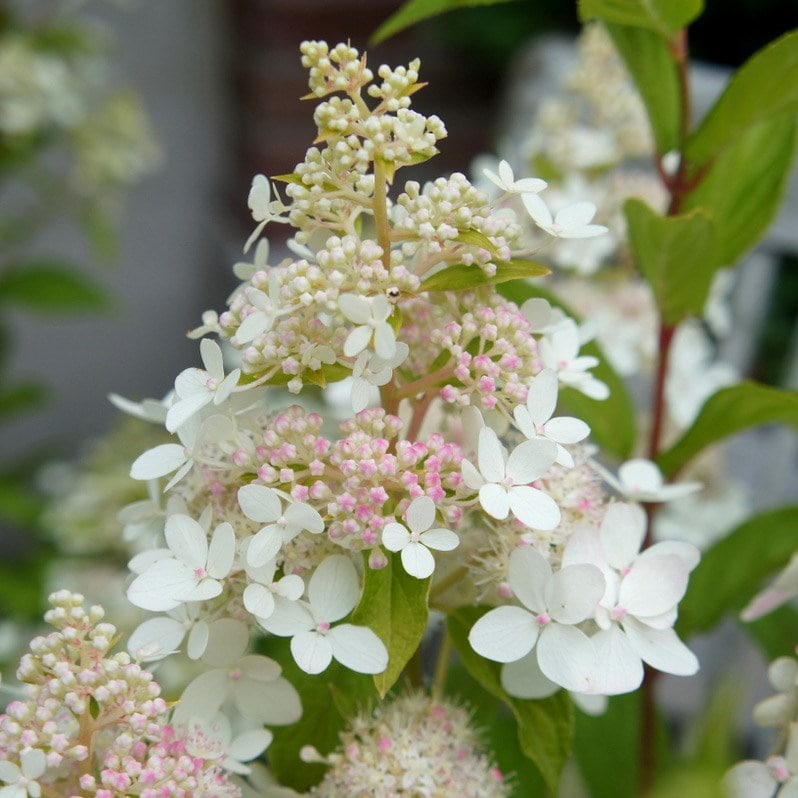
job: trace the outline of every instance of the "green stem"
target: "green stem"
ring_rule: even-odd
[[[388,217],[387,200],[387,185],[385,167],[378,155],[374,161],[374,184],[373,209],[377,235],[377,240],[382,250],[382,263],[387,272],[391,270],[391,230]]]

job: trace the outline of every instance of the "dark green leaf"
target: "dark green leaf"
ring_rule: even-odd
[[[47,314],[60,313],[82,313],[88,311],[99,311],[107,309],[110,303],[109,295],[101,285],[75,268],[60,261],[49,259],[37,259],[13,264],[0,278],[0,302],[25,308],[30,311]]]
[[[771,661],[782,656],[791,656],[795,654],[795,646],[798,639],[798,610],[788,604],[778,608],[757,620],[743,625],[744,629],[749,635],[761,648],[767,660]]]
[[[579,0],[579,12],[581,20],[598,19],[607,22],[651,30],[666,38],[670,38],[680,29],[690,24],[703,10],[703,0]]]
[[[20,382],[15,385],[4,385],[0,390],[0,418],[5,419],[10,416],[35,409],[46,402],[48,394],[46,387],[41,382],[31,381]]]
[[[362,597],[352,616],[353,623],[370,627],[386,645],[389,655],[389,664],[384,673],[374,675],[374,684],[383,698],[399,677],[405,666],[417,650],[427,625],[428,613],[428,598],[431,579],[417,579],[404,570],[398,553],[388,554],[388,564],[385,568],[377,570],[365,566],[365,579]]]
[[[309,675],[297,667],[290,653],[288,639],[268,638],[263,651],[282,665],[285,678],[299,691],[304,713],[299,721],[286,727],[273,727],[274,739],[267,752],[270,767],[281,784],[303,792],[320,781],[326,769],[324,765],[304,763],[298,755],[304,745],[312,745],[324,755],[339,745],[339,734],[348,719],[341,714],[339,707],[366,709],[377,699],[371,677],[348,670],[335,661],[321,674]]]
[[[652,289],[659,309],[665,322],[674,326],[690,315],[700,315],[706,302],[713,276],[718,265],[714,258],[715,244],[714,226],[710,218],[699,210],[676,216],[661,216],[637,199],[629,199],[624,206],[630,242],[636,262]]]
[[[756,426],[773,423],[780,423],[798,427],[798,393],[749,382],[743,382],[718,391],[706,401],[693,424],[672,447],[657,457],[657,463],[666,476],[672,476],[709,444]]]
[[[705,552],[700,563],[691,576],[687,592],[679,607],[679,619],[676,627],[681,635],[686,636],[711,629],[728,613],[738,613],[760,589],[764,580],[787,562],[796,548],[796,530],[798,526],[798,504],[767,512],[751,518]]]
[[[753,126],[784,113],[793,114],[798,110],[798,31],[792,31],[758,51],[735,73],[725,90],[703,121],[687,141],[685,153],[692,166],[697,166],[709,161]]]
[[[760,239],[777,212],[788,183],[795,139],[795,123],[792,115],[783,115],[747,129],[713,161],[708,172],[694,190],[686,195],[683,205],[684,210],[705,209],[711,213],[716,228],[716,248],[714,258],[719,265],[733,264]]]
[[[468,642],[468,634],[472,626],[488,609],[483,607],[460,608],[448,616],[448,629],[455,647],[461,660],[471,676],[489,693],[502,701],[511,709],[518,725],[518,736],[520,745],[526,756],[534,762],[552,793],[556,794],[562,770],[571,753],[574,731],[574,715],[573,706],[566,692],[562,690],[548,698],[540,700],[520,700],[508,696],[500,685],[500,664],[487,660],[475,653]]]
[[[606,27],[627,67],[643,100],[653,132],[657,151],[661,155],[679,147],[682,114],[681,107],[678,67],[665,40],[654,32],[643,28],[607,23]]]
[[[592,438],[606,451],[622,459],[628,459],[636,443],[635,409],[623,379],[612,368],[595,342],[590,342],[581,348],[581,354],[597,357],[600,364],[591,371],[596,377],[608,385],[611,395],[604,401],[594,400],[573,389],[561,389],[560,398],[569,411],[590,425]],[[503,284],[498,289],[499,293],[520,306],[530,297],[543,297],[553,305],[561,308],[571,317],[578,318],[565,304],[551,293],[525,282],[516,281]]]
[[[41,498],[22,481],[14,478],[12,474],[7,477],[0,478],[0,518],[8,520],[17,525],[26,527],[33,526],[36,522],[42,509]]]
[[[510,261],[498,262],[496,272],[492,277],[488,275],[477,265],[456,264],[441,270],[423,280],[420,287],[420,291],[456,291],[467,290],[483,286],[499,284],[510,281],[544,276],[550,274],[550,270],[541,264],[531,261],[520,259],[514,259]]]
[[[406,28],[442,13],[460,8],[467,7],[494,5],[509,0],[409,0],[401,7],[378,28],[369,40],[372,47]]]

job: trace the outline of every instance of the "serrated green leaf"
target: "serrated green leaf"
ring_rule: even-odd
[[[500,680],[500,665],[485,659],[474,652],[467,640],[472,625],[489,609],[484,607],[468,607],[459,609],[449,615],[447,622],[452,641],[462,662],[472,677],[492,695],[505,703],[511,710],[518,724],[519,743],[526,756],[534,762],[552,793],[556,794],[562,770],[571,753],[574,731],[574,715],[573,706],[567,693],[562,690],[548,698],[540,700],[523,700],[510,697],[502,688]]]
[[[714,224],[707,214],[699,210],[676,216],[661,216],[637,199],[629,199],[624,206],[630,243],[638,266],[652,289],[659,309],[665,322],[674,326],[688,316],[701,314],[707,299],[713,276],[719,264],[714,258],[715,246]]]
[[[48,314],[67,314],[106,310],[110,304],[110,297],[101,285],[69,264],[49,259],[36,259],[12,264],[0,278],[0,303],[11,304],[33,312]]]
[[[4,420],[11,416],[37,408],[46,402],[48,395],[47,387],[39,382],[31,380],[11,385],[4,385],[0,390],[0,417]]]
[[[699,126],[688,139],[684,152],[692,165],[697,166],[709,161],[752,127],[778,115],[798,113],[798,31],[793,30],[767,45],[752,56],[733,76],[723,93]]]
[[[719,390],[705,402],[693,424],[674,445],[656,458],[658,465],[666,476],[672,476],[708,445],[747,429],[765,424],[778,423],[798,427],[798,393],[749,382],[743,382]]]
[[[678,67],[665,40],[650,30],[624,25],[604,23],[614,44],[624,61],[645,106],[654,137],[657,152],[661,155],[679,147],[682,114]]]
[[[705,552],[698,566],[691,575],[687,592],[679,606],[679,617],[676,628],[683,637],[712,629],[727,613],[738,613],[761,588],[763,580],[785,565],[796,548],[796,530],[798,526],[798,504],[766,512],[748,520]]]
[[[733,264],[760,239],[775,216],[783,198],[790,176],[790,166],[794,151],[796,126],[792,115],[783,115],[747,129],[717,157],[697,187],[685,196],[683,210],[706,209],[711,213],[716,230],[715,260],[720,264]]]
[[[579,15],[581,20],[598,19],[607,22],[651,30],[666,38],[670,38],[680,29],[688,25],[703,12],[703,0],[579,0]]]
[[[321,674],[309,675],[297,667],[290,652],[288,639],[271,637],[264,642],[263,652],[281,664],[285,678],[298,690],[302,701],[303,715],[297,723],[282,727],[273,727],[274,739],[267,752],[268,764],[281,784],[303,792],[318,783],[326,770],[325,765],[303,762],[298,754],[304,745],[312,745],[324,755],[339,745],[339,734],[348,719],[342,712],[343,707],[353,712],[367,708],[377,699],[370,676],[352,672],[335,661]]]
[[[496,5],[510,0],[409,0],[383,23],[379,27],[372,35],[370,39],[370,45],[374,46],[387,39],[404,29],[427,19],[457,8]]]
[[[374,675],[374,683],[381,697],[385,696],[401,674],[405,666],[417,650],[427,625],[428,613],[428,600],[431,578],[419,579],[405,572],[398,552],[388,555],[388,564],[385,568],[377,570],[365,566],[365,577],[362,597],[352,616],[353,623],[370,627],[386,645],[389,656],[388,668],[382,673]]]
[[[541,264],[531,261],[519,259],[498,262],[496,272],[492,277],[488,275],[477,265],[456,264],[441,270],[422,281],[420,291],[456,291],[467,290],[488,285],[494,285],[514,280],[541,277],[550,274],[550,270]]]
[[[571,388],[563,388],[560,392],[560,399],[569,412],[582,419],[591,427],[591,436],[604,450],[623,460],[630,456],[635,446],[637,437],[635,408],[625,382],[610,365],[597,344],[593,340],[581,348],[580,353],[598,358],[600,364],[590,371],[610,388],[610,396],[604,401],[594,400]],[[520,306],[530,297],[543,297],[556,307],[562,308],[566,314],[578,320],[577,315],[553,294],[535,285],[521,281],[503,283],[498,289],[499,293]]]

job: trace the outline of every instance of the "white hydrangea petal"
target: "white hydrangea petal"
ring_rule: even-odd
[[[478,468],[483,478],[489,482],[501,482],[505,477],[506,453],[495,432],[490,427],[483,427],[479,433],[478,456]]]
[[[182,602],[193,601],[205,601],[216,597],[222,593],[223,589],[222,585],[219,581],[209,578],[205,578],[200,581],[195,583],[190,587],[175,590],[175,598]]]
[[[686,482],[664,485],[657,492],[656,500],[663,502],[671,501],[691,494],[699,491],[703,488],[703,484],[699,482]]]
[[[579,623],[593,616],[597,606],[605,591],[605,580],[600,570],[591,564],[569,566],[557,571],[547,583],[545,589],[546,604],[549,614],[560,623],[569,624]]]
[[[193,460],[188,460],[184,465],[179,468],[165,486],[164,488],[164,492],[168,492],[191,470],[194,465]]]
[[[203,620],[194,623],[190,631],[187,646],[187,653],[190,659],[195,660],[200,659],[206,650],[210,637],[210,624]]]
[[[208,556],[208,543],[206,531],[197,521],[190,517],[182,514],[174,514],[167,519],[165,527],[165,536],[167,544],[177,559],[194,569],[205,569]]]
[[[537,550],[532,547],[516,548],[510,556],[508,570],[508,577],[510,585],[516,597],[529,609],[536,613],[544,612],[546,608],[544,593],[545,586],[552,577],[552,570],[550,565]]]
[[[241,657],[237,661],[238,669],[244,674],[248,680],[254,681],[262,685],[275,682],[282,672],[281,666],[274,660],[266,656],[255,654],[249,654]]]
[[[768,668],[768,678],[772,686],[778,691],[783,692],[790,690],[798,685],[798,662],[793,656],[784,656],[778,658],[771,663]]]
[[[537,646],[538,663],[543,674],[551,680],[568,690],[576,692],[594,692],[597,669],[596,651],[590,639],[582,632],[573,626],[551,623],[543,628]]]
[[[36,779],[43,775],[45,771],[47,763],[45,754],[43,750],[37,748],[33,748],[22,752],[20,756],[21,770],[25,777],[29,779]]]
[[[685,593],[688,581],[688,573],[681,560],[676,557],[667,555],[658,557],[652,557],[636,562],[622,580],[619,592],[618,603],[631,614],[640,617],[657,616],[667,612],[682,599]]]
[[[273,524],[262,529],[251,538],[246,553],[247,563],[255,567],[261,566],[270,560],[274,559],[281,549],[283,542],[283,535],[281,529],[276,525]]]
[[[569,469],[575,467],[575,462],[571,454],[561,445],[557,443],[557,456],[555,462],[564,467]]]
[[[153,564],[159,560],[164,559],[173,559],[171,550],[167,548],[160,548],[141,552],[130,559],[128,563],[128,569],[133,573],[138,575],[143,573]]]
[[[207,384],[209,376],[205,370],[194,367],[190,367],[180,372],[175,379],[175,393],[178,400],[183,400],[198,396],[205,396],[208,392]],[[175,400],[173,404],[178,403]]]
[[[482,485],[479,491],[479,499],[482,507],[491,517],[501,520],[507,517],[510,507],[510,499],[507,490],[500,485],[492,483]]]
[[[525,485],[537,479],[553,465],[557,455],[557,449],[554,443],[544,438],[537,438],[524,441],[514,448],[510,454],[506,466],[506,473],[516,485]]]
[[[175,726],[186,724],[193,717],[201,718],[209,721],[213,719],[228,696],[230,686],[226,670],[213,669],[204,672],[195,678],[184,690],[176,706],[172,721]]]
[[[213,398],[213,394],[209,392],[196,394],[180,400],[171,406],[168,411],[165,424],[166,428],[169,432],[174,432],[193,417],[203,408],[211,402]]]
[[[22,775],[22,771],[16,764],[6,760],[0,760],[0,780],[13,784],[19,780]],[[20,794],[22,798],[26,798],[24,789]],[[2,789],[5,791],[6,787]]]
[[[274,318],[263,311],[254,311],[245,317],[235,332],[235,340],[233,343],[245,344],[250,342],[262,334],[268,331],[273,326]]]
[[[536,193],[525,193],[521,195],[522,202],[531,218],[538,226],[545,230],[553,225],[553,218],[548,207],[542,198]]]
[[[302,670],[310,674],[317,674],[323,672],[329,665],[332,660],[332,647],[326,637],[315,631],[306,631],[296,635],[291,639],[290,648],[295,661]]]
[[[237,386],[241,373],[240,369],[236,368],[227,375],[221,382],[214,393],[213,401],[215,405],[220,405],[228,399]]]
[[[537,652],[533,650],[523,658],[514,662],[504,664],[501,669],[500,677],[503,688],[510,695],[517,698],[537,700],[551,696],[561,688],[545,676],[540,669],[537,658]]]
[[[302,602],[288,600],[276,595],[274,612],[267,618],[259,618],[258,622],[265,630],[275,635],[285,637],[292,636],[302,631],[307,631],[315,628],[316,622],[311,612]]]
[[[387,650],[381,639],[368,627],[342,624],[331,629],[327,636],[331,646],[334,658],[343,665],[351,670],[361,673],[370,674],[382,673],[387,667],[389,658]]]
[[[263,618],[267,618],[273,613],[275,606],[274,596],[270,590],[264,586],[256,583],[251,583],[245,589],[243,595],[243,602],[247,611],[256,616]]]
[[[408,527],[412,532],[421,533],[430,528],[434,522],[435,518],[435,502],[427,495],[415,498],[410,504],[406,512],[406,519]]]
[[[162,659],[178,650],[186,632],[184,625],[175,619],[162,616],[146,620],[135,629],[128,640],[127,649],[134,658],[143,662],[150,662]]]
[[[252,520],[263,523],[271,523],[277,520],[282,514],[282,506],[278,495],[274,490],[265,486],[250,484],[240,488],[237,495],[239,504],[245,515]]]
[[[358,577],[352,560],[343,555],[333,555],[326,558],[315,570],[308,585],[308,598],[314,613],[327,622],[334,622],[344,617],[352,611],[360,598],[360,590]]]
[[[200,350],[202,361],[210,377],[216,380],[221,380],[224,375],[223,357],[221,348],[212,338],[203,338],[200,343]]]
[[[658,670],[676,675],[692,675],[698,671],[699,663],[693,652],[688,649],[672,629],[656,630],[649,627],[632,617],[628,616],[623,623],[624,630],[628,637],[631,644],[644,661]]]
[[[556,373],[550,369],[544,369],[534,378],[528,392],[526,406],[534,424],[541,425],[548,421],[552,416],[556,406],[558,393],[558,379]]]
[[[562,567],[583,563],[594,564],[604,572],[608,566],[604,550],[599,536],[593,528],[582,527],[574,530],[568,539],[562,554]]]
[[[521,178],[514,181],[514,191],[518,193],[532,193],[536,194],[546,189],[548,185],[547,182],[539,178]]]
[[[524,485],[517,485],[508,490],[508,500],[510,508],[515,516],[523,523],[531,528],[546,531],[554,530],[559,524],[561,519],[561,512],[555,501],[547,494],[533,487]]]
[[[235,704],[244,716],[263,724],[274,725],[282,725],[296,722],[301,717],[302,711],[300,699],[296,689],[285,679],[281,677],[268,682],[259,682],[252,679],[242,679],[235,686]]]
[[[526,610],[519,607],[509,606],[502,606],[489,611],[478,620],[470,630],[468,639],[473,650],[485,658],[499,662],[511,662],[519,659],[531,651],[538,639],[539,629],[534,616]]]
[[[529,439],[536,437],[537,433],[533,419],[527,407],[523,405],[517,405],[513,411],[513,416],[517,427],[524,436]]]
[[[506,189],[514,183],[514,176],[512,168],[507,160],[502,159],[498,165],[498,176],[500,181],[499,186]]]
[[[323,519],[317,510],[304,502],[293,502],[286,510],[284,514],[289,523],[309,532],[316,534],[323,532],[325,527]]]
[[[276,595],[289,601],[296,602],[301,598],[305,590],[304,582],[301,577],[295,574],[287,574],[280,579],[276,586]]]
[[[158,612],[167,611],[178,606],[182,601],[174,596],[187,592],[196,585],[196,580],[191,570],[182,563],[173,559],[164,559],[156,562],[132,582],[127,591],[127,597],[134,605],[143,609]]]
[[[364,326],[354,327],[347,337],[344,343],[344,354],[348,357],[354,357],[367,348],[372,336],[372,331],[370,327]]]
[[[723,783],[725,788],[728,792],[729,798],[773,798],[774,792],[778,785],[765,764],[759,761],[747,760],[738,763],[725,774]]]
[[[461,464],[461,472],[466,485],[473,490],[479,490],[485,483],[485,481],[479,472],[471,462],[467,460],[463,460]]]
[[[558,236],[563,239],[582,239],[595,237],[604,234],[608,232],[608,228],[603,225],[586,225],[581,227],[563,228],[559,231]]]
[[[396,552],[400,551],[410,542],[410,534],[404,526],[395,522],[391,522],[384,527],[382,533],[382,543],[389,551]]]
[[[640,458],[636,458],[623,463],[618,470],[618,476],[625,489],[635,491],[656,492],[663,486],[663,477],[658,467],[653,462]]]
[[[179,444],[162,444],[144,452],[134,461],[131,467],[130,474],[131,478],[138,480],[147,480],[159,478],[173,472],[186,462],[187,456],[185,448]]]
[[[595,215],[597,208],[594,203],[586,201],[583,201],[574,203],[563,208],[555,215],[555,223],[566,229],[575,228],[581,228],[590,223]]]
[[[372,385],[366,380],[356,376],[352,381],[350,399],[353,411],[358,413],[367,408],[372,398]]]
[[[210,576],[216,579],[221,579],[227,576],[232,568],[236,553],[236,536],[232,525],[228,522],[223,522],[216,527],[208,549],[207,570]]]
[[[548,421],[545,425],[545,433],[548,438],[553,441],[560,444],[571,444],[579,442],[587,438],[590,433],[590,427],[582,420],[572,417],[557,417]]]
[[[450,530],[442,528],[430,529],[420,535],[420,542],[432,549],[439,551],[450,551],[456,548],[459,544],[459,538],[455,533]]]
[[[261,755],[268,747],[273,739],[273,735],[270,731],[263,729],[253,729],[239,735],[233,739],[228,748],[227,752],[229,756],[241,762],[247,762]]]
[[[372,310],[371,305],[367,299],[353,294],[343,294],[338,297],[338,306],[346,318],[358,325],[368,325],[372,317]]]
[[[678,617],[678,609],[675,605],[667,611],[658,615],[648,616],[641,618],[646,625],[656,629],[667,629],[673,627]]]
[[[786,724],[792,716],[794,707],[794,698],[790,695],[783,693],[772,695],[760,702],[754,707],[753,714],[753,720],[758,726],[767,727],[780,727]]]
[[[202,658],[203,662],[214,667],[227,667],[233,664],[243,655],[249,644],[249,630],[247,625],[241,621],[231,618],[222,618],[209,624],[209,637]]]
[[[700,561],[701,555],[700,550],[692,544],[682,541],[672,540],[668,540],[657,543],[641,552],[637,559],[638,562],[646,558],[665,555],[678,557],[683,563],[688,571],[693,571]]]
[[[598,672],[595,687],[598,692],[605,695],[616,695],[634,691],[641,685],[644,673],[641,659],[619,626],[613,624],[610,628],[600,631],[591,638],[596,651],[598,662]]]
[[[417,578],[422,579],[429,577],[433,572],[435,567],[435,561],[433,555],[425,546],[418,542],[409,541],[401,550],[401,560],[405,571],[409,574]]]
[[[252,213],[254,221],[262,221],[269,216],[269,207],[271,196],[271,188],[268,179],[262,174],[257,174],[253,178],[248,196],[248,207]]]
[[[614,503],[607,508],[601,526],[599,536],[606,558],[610,565],[619,570],[627,568],[635,559],[642,545],[645,535],[647,523],[645,512],[639,505],[626,503]]]
[[[375,350],[378,356],[385,360],[389,360],[395,356],[396,352],[396,339],[394,331],[390,324],[386,322],[378,325],[374,331],[374,340]]]

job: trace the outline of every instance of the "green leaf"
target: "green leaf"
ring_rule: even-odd
[[[679,607],[679,618],[676,627],[680,634],[686,636],[711,629],[727,614],[739,612],[760,589],[763,581],[786,563],[796,548],[796,529],[798,525],[798,504],[766,512],[748,520],[705,552],[698,566],[691,576],[687,592]]]
[[[761,648],[767,660],[771,661],[782,656],[793,656],[795,652],[795,642],[798,638],[798,611],[792,605],[785,605],[776,609],[765,616],[753,622],[743,624],[743,628],[748,634]]]
[[[303,792],[320,781],[326,769],[325,765],[304,763],[298,756],[302,746],[310,744],[325,755],[339,745],[339,734],[348,719],[339,709],[344,706],[355,711],[368,708],[377,699],[370,676],[352,672],[334,661],[322,674],[309,675],[297,667],[290,653],[288,638],[267,638],[263,651],[282,665],[285,678],[298,690],[302,701],[303,713],[298,722],[289,726],[272,728],[274,739],[266,753],[270,767],[281,784]]]
[[[371,36],[370,45],[374,46],[387,39],[404,29],[427,19],[457,8],[495,5],[509,0],[409,0],[383,23]]]
[[[472,626],[489,609],[484,607],[460,608],[448,616],[448,629],[455,647],[462,662],[472,677],[488,692],[505,703],[511,710],[518,724],[518,736],[520,745],[526,756],[534,762],[552,793],[556,794],[562,770],[571,753],[574,733],[574,715],[573,706],[567,693],[562,690],[548,698],[540,700],[523,700],[509,697],[500,685],[500,664],[486,660],[474,652],[468,641],[468,634]]]
[[[490,252],[493,257],[498,256],[498,251],[496,247],[485,234],[473,229],[468,229],[460,232],[455,240],[461,243],[482,248]]]
[[[689,315],[701,316],[717,264],[713,256],[715,245],[714,225],[709,217],[699,210],[676,216],[660,216],[639,199],[629,199],[624,206],[630,241],[637,265],[651,286],[658,306],[665,322],[674,326]]]
[[[29,381],[19,382],[15,385],[4,385],[0,390],[0,418],[7,419],[7,417],[35,409],[45,403],[48,397],[47,387],[39,382],[31,380]]]
[[[635,424],[636,414],[632,400],[624,381],[611,366],[595,342],[589,342],[581,348],[580,353],[598,358],[599,364],[591,372],[610,387],[610,396],[602,401],[592,399],[571,388],[562,388],[560,398],[569,411],[590,425],[592,438],[605,450],[623,460],[628,459],[634,449],[637,433]],[[571,317],[578,318],[559,298],[535,285],[520,281],[502,284],[498,290],[501,295],[521,306],[530,297],[544,297],[554,306],[561,308]]]
[[[490,277],[477,265],[458,264],[445,268],[422,281],[420,291],[456,291],[467,290],[488,285],[493,285],[519,279],[540,277],[550,274],[550,270],[541,264],[531,261],[520,259],[514,259],[509,261],[497,263],[496,273]]]
[[[12,475],[0,478],[0,519],[10,520],[13,524],[27,527],[35,524],[43,508],[41,498],[31,489],[20,480]]]
[[[427,625],[428,613],[428,600],[431,578],[418,579],[405,572],[398,552],[388,556],[388,564],[385,568],[376,570],[365,565],[365,579],[362,597],[352,616],[353,623],[370,627],[386,645],[389,655],[389,664],[384,673],[374,675],[374,683],[381,697],[385,696],[396,681],[407,663],[417,650]]]
[[[780,423],[798,427],[798,393],[749,382],[743,382],[720,390],[705,402],[693,424],[673,446],[656,458],[659,466],[666,476],[672,476],[708,445],[749,428],[771,423]]]
[[[716,249],[714,257],[718,264],[733,264],[761,238],[778,210],[788,185],[795,140],[795,122],[792,115],[783,115],[750,128],[742,134],[713,161],[709,170],[693,191],[686,195],[683,205],[684,211],[699,208],[707,209],[712,215],[716,230]]]
[[[784,113],[795,114],[798,110],[798,31],[793,30],[767,45],[752,56],[734,75],[721,96],[699,126],[686,142],[685,153],[692,166],[700,165],[710,160],[753,126]]]
[[[102,286],[70,265],[52,259],[36,259],[12,264],[0,278],[0,302],[19,306],[34,312],[46,314],[81,313],[88,311],[99,311],[107,309],[110,303],[109,295]]]
[[[703,12],[703,0],[579,0],[579,15],[581,20],[598,19],[607,22],[651,30],[666,38],[670,38],[682,28],[688,25]]]
[[[605,25],[633,80],[645,106],[654,137],[658,154],[664,154],[679,147],[682,114],[680,98],[681,94],[678,67],[665,40],[652,31],[636,27],[607,23]]]
[[[81,217],[82,228],[96,258],[102,261],[111,261],[119,256],[119,248],[117,231],[114,223],[110,216],[97,204],[87,206]]]

